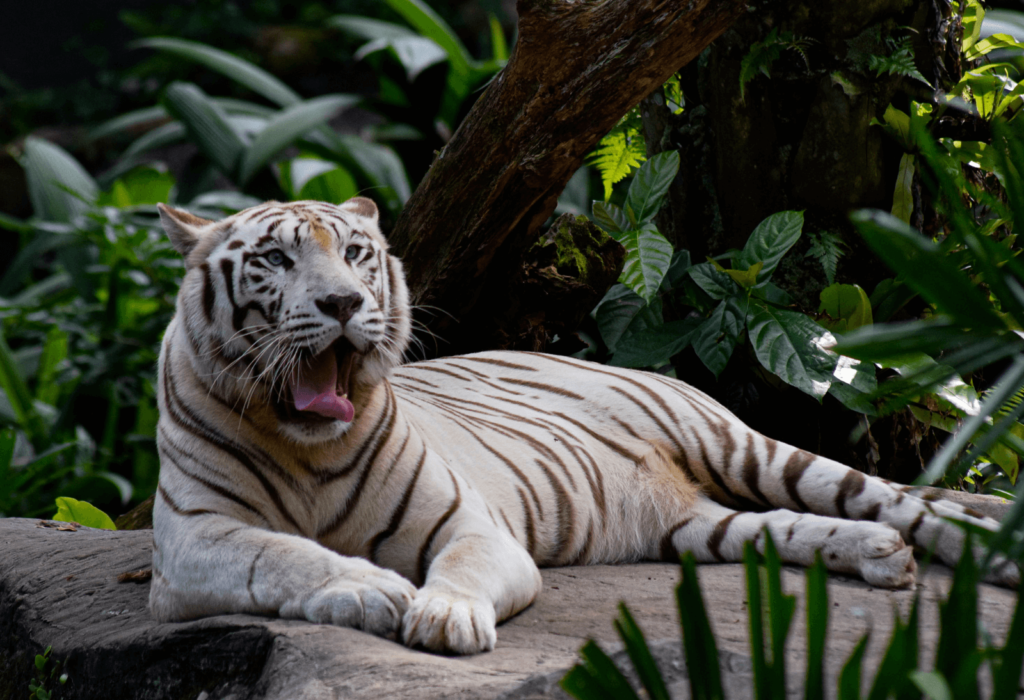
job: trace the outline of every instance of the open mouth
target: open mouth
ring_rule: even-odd
[[[352,372],[359,354],[348,339],[340,338],[318,354],[300,362],[298,369],[289,382],[290,394],[278,408],[282,419],[307,422],[328,422],[339,420],[350,424],[354,418],[354,408],[350,398]]]

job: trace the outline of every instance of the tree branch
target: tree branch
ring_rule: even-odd
[[[392,249],[405,260],[413,304],[432,304],[462,320],[480,298],[485,276],[503,243],[514,254],[535,238],[539,226],[552,214],[560,193],[587,153],[628,110],[699,53],[745,10],[744,0],[519,0],[519,38],[508,65],[491,83],[434,163],[403,211],[390,238]],[[449,321],[441,314],[432,325],[442,329]]]

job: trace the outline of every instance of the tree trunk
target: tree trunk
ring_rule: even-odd
[[[425,320],[430,330],[448,340],[444,354],[479,349],[493,342],[494,332],[484,339],[481,324],[487,325],[495,304],[504,304],[509,280],[520,272],[523,252],[539,235],[539,228],[554,211],[558,195],[594,145],[633,106],[699,53],[743,12],[747,4],[738,0],[626,0],[587,2],[564,0],[519,0],[519,39],[507,66],[492,82],[445,148],[440,153],[402,213],[389,237],[393,249],[405,262],[413,304],[435,306],[442,311]]]

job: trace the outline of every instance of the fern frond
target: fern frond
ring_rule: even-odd
[[[752,44],[748,52],[741,61],[740,80],[741,99],[743,99],[746,85],[758,72],[769,78],[771,65],[780,57],[783,50],[791,50],[796,52],[802,59],[809,71],[810,67],[807,50],[812,40],[806,37],[799,37],[788,31],[779,32],[777,28],[773,28],[763,40]]]
[[[876,71],[876,77],[886,73],[915,78],[932,88],[931,85],[916,68],[910,36],[906,36],[899,40],[887,42],[893,50],[889,56],[869,55],[868,60],[868,69]]]
[[[599,171],[604,189],[604,198],[606,202],[610,199],[613,185],[626,177],[646,159],[646,147],[639,128],[626,125],[622,121],[600,141],[597,147],[588,158],[588,162]]]
[[[846,251],[846,245],[838,235],[825,231],[810,234],[812,245],[805,257],[816,257],[822,265],[829,285],[835,284],[838,260]]]

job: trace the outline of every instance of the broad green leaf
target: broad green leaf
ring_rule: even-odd
[[[712,371],[717,378],[725,368],[745,328],[747,300],[733,297],[719,304],[712,313],[696,330],[692,342],[695,352],[708,369]]]
[[[913,209],[913,181],[915,170],[915,156],[905,152],[901,159],[896,184],[894,189],[893,204],[891,214],[909,224]]]
[[[973,46],[981,37],[982,27],[986,12],[979,0],[963,0],[962,20],[963,32],[961,51],[966,52],[970,50]]]
[[[25,140],[23,165],[25,169],[29,198],[36,216],[49,221],[66,222],[85,212],[98,196],[99,189],[95,181],[73,157],[60,147],[37,137],[29,137]]]
[[[835,341],[829,332],[803,313],[756,304],[752,309],[748,321],[748,330],[751,343],[761,364],[789,384],[820,400],[827,392],[832,382],[832,375],[836,362],[836,356],[823,348],[831,344]]]
[[[909,151],[913,149],[914,145],[910,133],[911,120],[909,115],[890,104],[887,107],[881,122],[876,119],[871,120],[871,125],[881,126],[885,132],[905,150]]]
[[[628,286],[648,302],[657,292],[662,280],[670,265],[673,251],[671,243],[661,235],[653,224],[647,223],[639,230],[629,230],[614,236],[626,248],[626,257],[619,281]]]
[[[724,299],[740,293],[739,289],[730,276],[721,271],[712,261],[691,266],[688,271],[692,280],[714,299]]]
[[[174,121],[149,131],[131,143],[122,154],[122,159],[130,159],[145,152],[177,143],[185,139],[189,133],[183,123]]]
[[[650,222],[661,208],[669,188],[679,169],[679,151],[668,151],[650,157],[641,167],[630,183],[625,204],[626,213],[632,212],[635,225],[641,227]]]
[[[895,217],[877,210],[860,210],[851,215],[851,220],[872,249],[913,288],[941,312],[947,314],[963,327],[998,329],[1006,327],[994,312],[987,298],[949,259],[937,245]]]
[[[122,208],[134,206],[167,202],[171,191],[175,184],[175,179],[170,173],[147,166],[140,166],[129,171],[116,180],[110,192],[102,193],[97,202],[100,206],[113,206]]]
[[[1001,49],[1024,49],[1024,44],[1017,40],[1011,35],[998,33],[1000,34],[993,34],[975,43],[968,49],[964,53],[964,58],[969,61],[973,61],[985,55],[994,50]]]
[[[594,222],[607,232],[616,236],[630,229],[631,225],[620,207],[616,205],[595,200],[592,204],[592,211]]]
[[[282,107],[287,107],[302,101],[300,96],[275,77],[251,63],[231,54],[200,43],[181,39],[162,37],[156,37],[136,41],[133,45],[165,51],[184,59],[197,62],[248,88]]]
[[[448,56],[453,72],[465,75],[469,74],[472,60],[468,51],[451,28],[422,0],[386,0],[387,4],[404,18],[419,33],[435,42],[444,49]]]
[[[331,170],[312,178],[305,183],[299,193],[299,199],[324,201],[334,204],[339,204],[353,197],[358,195],[359,191],[354,179],[344,168],[336,167]]]
[[[46,426],[39,414],[18,363],[6,340],[0,326],[0,387],[5,392],[7,400],[11,406],[19,428],[23,430],[33,442],[42,440],[47,432]]]
[[[755,228],[742,251],[733,258],[733,268],[746,270],[758,262],[764,263],[757,278],[759,283],[765,283],[772,275],[782,258],[800,237],[804,220],[802,211],[784,211],[773,214],[766,218]]]
[[[650,700],[670,700],[670,696],[661,673],[652,655],[642,632],[624,603],[620,602],[619,607],[620,614],[618,619],[614,621],[614,625],[625,646],[627,653]]]
[[[416,36],[415,32],[405,26],[366,17],[354,15],[347,15],[339,14],[326,20],[326,24],[339,29],[351,35],[370,41],[381,39],[387,39]]]
[[[58,370],[68,355],[68,335],[56,325],[48,330],[39,362],[39,366],[36,375],[36,385],[35,400],[54,406],[57,406],[61,391],[61,387],[57,380]]]
[[[691,263],[689,251],[685,250],[677,250],[673,255],[672,260],[666,273],[661,285],[661,291],[666,292],[681,288],[688,274]]]
[[[91,141],[111,136],[119,136],[132,130],[139,129],[151,123],[164,122],[170,118],[165,109],[158,105],[130,112],[111,119],[94,128],[87,134],[86,138]]]
[[[609,364],[621,367],[657,367],[666,362],[674,355],[688,346],[694,337],[696,329],[703,323],[703,319],[695,318],[688,318],[645,328],[636,332],[628,332],[619,340]]]
[[[339,111],[355,104],[361,99],[357,96],[338,94],[324,96],[295,104],[280,112],[268,121],[265,128],[260,132],[245,152],[239,170],[239,181],[244,184],[275,155],[305,133],[325,122]]]
[[[377,39],[366,44],[357,51],[354,57],[359,60],[375,52],[390,49],[406,71],[406,75],[409,82],[414,82],[421,72],[431,66],[447,60],[447,55],[443,48],[431,39],[415,35]]]
[[[59,511],[50,519],[61,522],[76,522],[84,526],[102,529],[117,530],[111,518],[105,513],[89,503],[68,497],[59,497],[55,500]]]
[[[594,314],[602,340],[610,352],[615,352],[619,341],[625,334],[627,330],[640,313],[648,310],[648,304],[625,285],[615,284],[609,290],[595,309]],[[642,328],[646,328],[648,324],[644,323]]]
[[[411,195],[409,180],[402,162],[391,148],[377,144],[367,143],[355,135],[339,134],[337,138],[349,159],[377,185],[389,188],[391,192],[390,198],[394,200],[386,205],[396,213]],[[389,193],[385,190],[376,190],[373,194],[375,198],[385,199]],[[348,162],[342,159],[342,164],[351,169]]]
[[[819,313],[826,314],[828,318],[821,319],[820,324],[834,332],[842,332],[873,324],[871,305],[869,298],[862,288],[857,285],[833,284],[820,292],[820,300]]]
[[[185,127],[202,152],[223,172],[231,177],[235,177],[246,146],[241,137],[231,124],[226,113],[197,86],[190,83],[175,82],[168,87],[164,96],[166,107]]]

